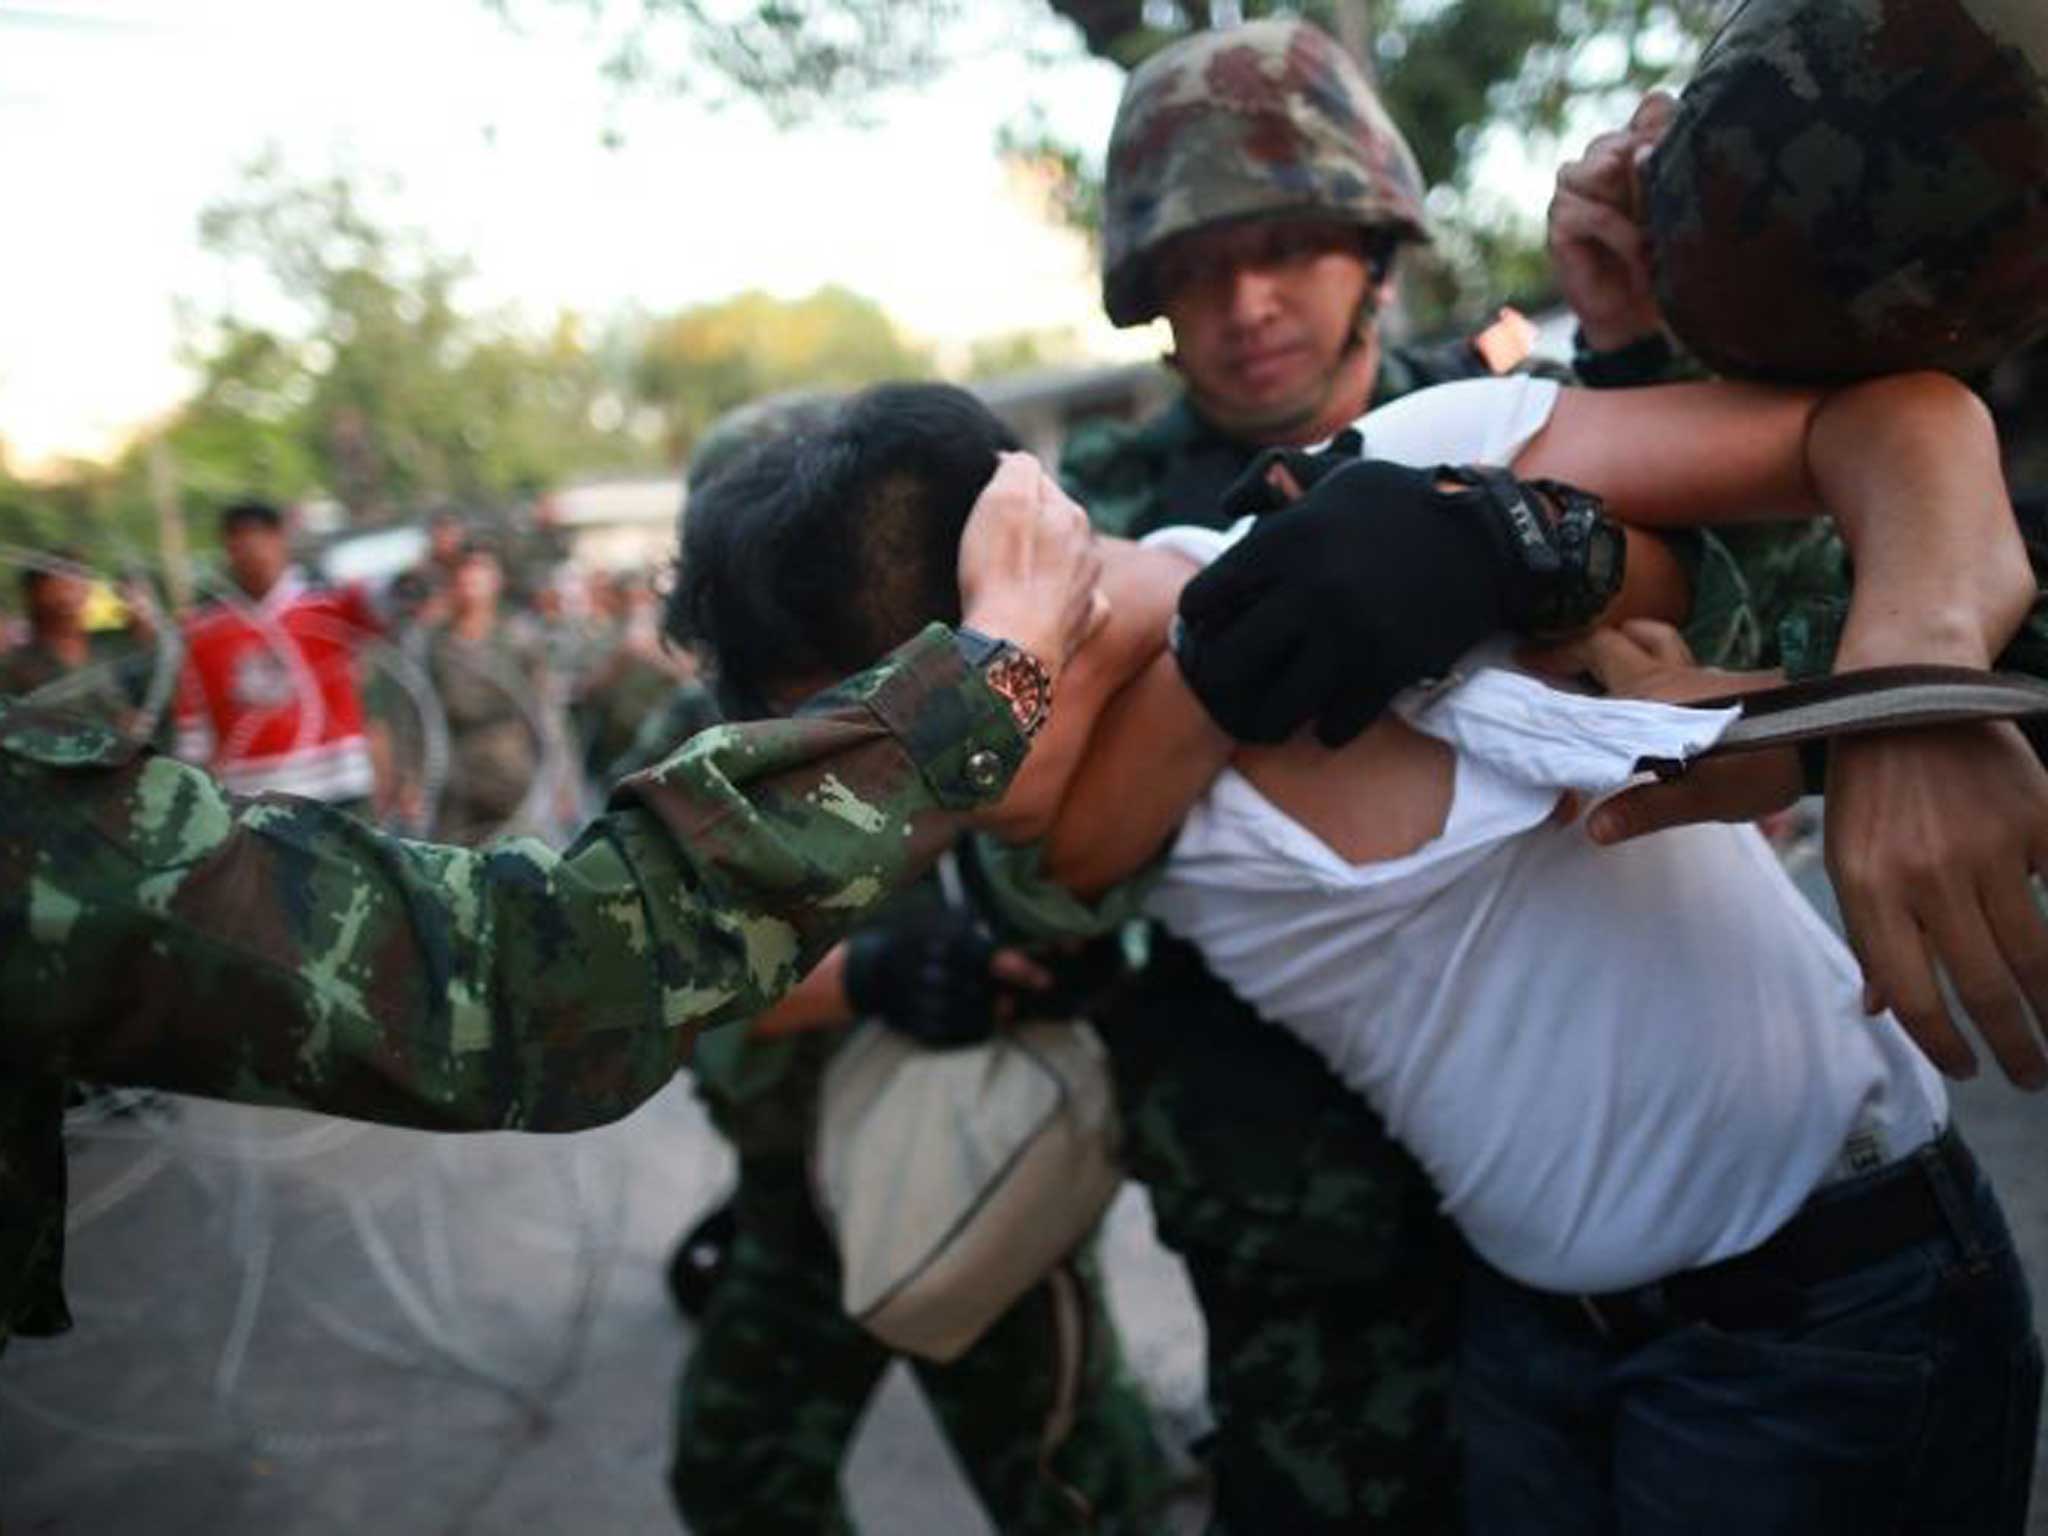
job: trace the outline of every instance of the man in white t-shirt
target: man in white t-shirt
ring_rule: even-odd
[[[1035,783],[1006,805],[1008,836],[1041,837],[1055,877],[1094,890],[1139,866],[1183,822],[1151,901],[1242,995],[1306,1039],[1410,1141],[1479,1254],[1463,1367],[1470,1526],[1480,1531],[2020,1529],[2040,1372],[2028,1298],[1994,1201],[1951,1133],[1938,1080],[1890,1019],[1863,1020],[1855,969],[1746,830],[1709,827],[1607,853],[1553,820],[1563,790],[1608,788],[1640,754],[1673,755],[1712,739],[1718,719],[1559,693],[1506,670],[1481,671],[1333,749],[1305,737],[1254,750],[1227,743],[1188,697],[1161,634],[1203,541],[1166,536],[1167,549],[1111,545],[1105,563],[1113,619],[1062,686]],[[1799,409],[1737,390],[1663,388],[1602,424],[1544,383],[1484,380],[1413,397],[1363,422],[1369,463],[1341,470],[1368,499],[1433,498],[1450,518],[1504,494],[1525,510],[1566,494],[1497,483],[1445,493],[1445,477],[1385,462],[1493,461],[1590,480],[1630,515],[1702,518],[1762,496],[1792,510],[1853,483],[1883,518],[1885,483],[1934,489],[1996,537],[1995,453],[1939,381],[1889,381]],[[917,443],[873,451],[858,401],[835,429],[761,451],[692,512],[682,563],[685,597],[714,652],[758,669],[741,686],[787,706],[847,647],[874,646],[884,629],[944,617],[913,602],[968,507],[934,507]],[[779,658],[721,641],[760,606],[801,616],[810,644]],[[1656,476],[1601,447],[1602,429],[1634,422],[1673,446]],[[991,473],[1001,432],[963,395],[934,456],[980,434]],[[1672,601],[1639,578],[1616,611]]]

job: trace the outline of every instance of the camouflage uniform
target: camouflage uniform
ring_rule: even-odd
[[[39,703],[80,713],[98,721],[119,726],[136,714],[142,690],[137,684],[145,678],[152,656],[140,654],[124,640],[91,635],[87,662],[76,669],[33,637],[0,655],[0,695],[37,695]]]
[[[554,709],[542,648],[500,619],[482,640],[468,640],[444,625],[425,638],[423,664],[447,722],[450,761],[435,817],[434,838],[470,845],[502,832],[537,830],[527,825],[513,826],[541,774],[554,725],[547,715]]]
[[[1964,372],[1984,366],[2048,330],[2048,8],[2038,0],[1746,0],[1706,51],[1645,181],[1658,295],[1667,322],[1702,360],[1729,375],[1821,382],[1929,366]]]
[[[1184,1259],[1207,1325],[1208,1386],[1218,1429],[1211,1453],[1218,1484],[1218,1530],[1239,1533],[1384,1528],[1428,1532],[1454,1529],[1454,1470],[1446,1423],[1461,1251],[1419,1166],[1309,1048],[1237,999],[1186,945],[1151,927],[1146,968],[1098,1020],[1115,1075],[1130,1173],[1148,1187],[1160,1238]],[[1215,434],[1183,402],[1137,432],[1091,432],[1061,468],[1069,494],[1132,536],[1168,522],[1198,521],[1255,451]]]
[[[857,1423],[893,1353],[843,1312],[837,1254],[815,1208],[806,1163],[821,1078],[843,1037],[837,1032],[762,1038],[742,1029],[707,1037],[695,1062],[698,1093],[739,1156],[736,1241],[714,1289],[679,1387],[671,1487],[688,1527],[699,1536],[801,1536],[852,1529],[840,1496],[839,1470]],[[1081,1528],[1059,1485],[1079,1492],[1099,1515],[1091,1530],[1115,1533],[1162,1531],[1158,1509],[1169,1480],[1144,1401],[1128,1379],[1091,1256],[1080,1261],[1089,1348],[1074,1428],[1041,1474],[1038,1448],[1055,1391],[1058,1333],[1048,1287],[1034,1287],[961,1358],[947,1365],[908,1361],[928,1404],[995,1527],[1007,1533],[1064,1532]],[[792,1429],[788,1404],[803,1403]]]
[[[755,1016],[958,830],[955,814],[998,796],[1026,751],[1005,703],[964,666],[948,632],[936,625],[799,718],[708,734],[617,793],[612,808],[561,855],[522,839],[469,851],[405,840],[303,799],[227,797],[202,771],[131,748],[100,727],[0,699],[0,1148],[0,1335],[59,1330],[67,1321],[59,1283],[65,1213],[61,1112],[67,1077],[150,1086],[434,1129],[576,1130],[621,1116],[667,1082],[704,1026]]]
[[[1455,1468],[1446,1415],[1462,1252],[1421,1169],[1306,1045],[1261,1019],[1211,975],[1192,949],[1150,928],[1144,968],[1098,1018],[1117,1080],[1130,1171],[1148,1186],[1160,1237],[1184,1258],[1207,1324],[1217,1532],[1448,1531],[1456,1527]],[[1345,221],[1395,241],[1427,238],[1414,159],[1355,69],[1327,37],[1304,24],[1269,22],[1201,36],[1159,52],[1130,78],[1108,152],[1103,295],[1111,319],[1130,324],[1159,312],[1148,271],[1150,255],[1174,235],[1237,219],[1307,217]],[[1064,484],[1104,528],[1136,537],[1167,522],[1215,521],[1219,496],[1262,445],[1236,440],[1184,400],[1142,425],[1091,424],[1073,433],[1061,464]],[[1489,371],[1470,344],[1391,350],[1383,360],[1374,403],[1419,386]],[[1011,917],[1046,930],[1081,926],[1056,911],[1030,910],[1014,885],[1006,890]]]
[[[714,1123],[738,1153],[737,1237],[716,1283],[678,1389],[671,1486],[678,1508],[696,1536],[808,1536],[852,1530],[838,1486],[841,1463],[867,1402],[894,1354],[842,1310],[838,1254],[815,1208],[806,1162],[823,1074],[844,1038],[837,1030],[765,1038],[743,1027],[707,1037],[694,1061],[695,1086]],[[1088,1349],[1073,1428],[1042,1472],[1039,1446],[1056,1387],[1059,1338],[1049,1287],[1035,1287],[962,1357],[946,1365],[908,1360],[926,1400],[995,1527],[1007,1533],[1064,1532],[1082,1528],[1061,1486],[1085,1497],[1104,1536],[1158,1530],[1168,1474],[1143,1399],[1128,1378],[1091,1256],[1079,1262]],[[694,487],[753,445],[830,412],[836,397],[807,392],[774,398],[724,417],[701,442],[690,471]],[[682,686],[642,733],[636,754],[684,738],[717,712],[707,690],[695,683]],[[930,880],[897,900],[882,922],[913,903],[943,899]],[[790,1403],[803,1404],[792,1428]]]

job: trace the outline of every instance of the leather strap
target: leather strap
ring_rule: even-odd
[[[1742,695],[1691,702],[1697,708],[1739,707],[1743,714],[1718,741],[1690,759],[1646,757],[1638,760],[1638,769],[1668,780],[1682,776],[1693,762],[1721,754],[1778,748],[1822,738],[1963,723],[2048,716],[2048,682],[2022,674],[1926,665],[1877,668],[1827,676]]]

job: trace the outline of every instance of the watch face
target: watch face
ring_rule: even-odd
[[[989,685],[1009,703],[1019,729],[1027,736],[1035,734],[1043,725],[1051,706],[1051,680],[1042,663],[1016,647],[1006,647],[984,674]]]

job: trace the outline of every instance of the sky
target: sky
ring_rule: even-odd
[[[397,183],[373,210],[475,265],[472,303],[512,306],[537,324],[565,307],[598,318],[631,306],[661,312],[756,287],[794,298],[830,281],[877,299],[913,337],[947,349],[975,336],[1027,328],[1073,328],[1091,354],[1123,358],[1159,350],[1148,332],[1113,332],[1100,317],[1092,258],[1081,241],[1049,224],[992,152],[997,128],[1035,100],[1062,134],[1083,145],[1106,139],[1122,75],[1098,61],[1031,64],[1020,46],[990,47],[919,95],[885,101],[873,129],[816,125],[780,134],[750,106],[716,112],[683,99],[621,102],[599,74],[600,48],[572,6],[524,5],[517,30],[473,0],[0,0],[0,436],[15,467],[110,452],[139,424],[174,405],[190,384],[177,359],[179,299],[210,309],[233,297],[230,274],[197,247],[199,209],[234,190],[240,169],[273,144],[289,169],[312,177],[339,167]]]

